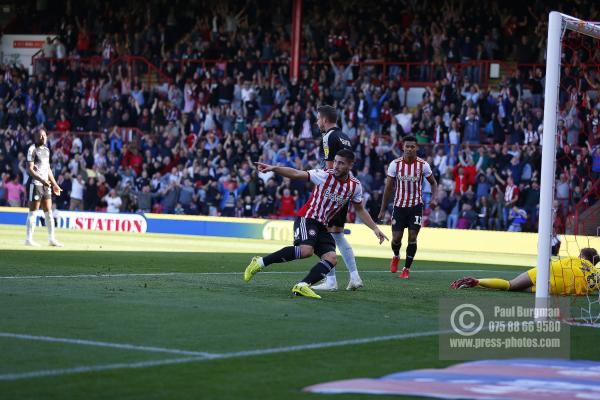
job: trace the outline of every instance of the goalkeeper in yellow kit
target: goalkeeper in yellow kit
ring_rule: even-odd
[[[579,257],[566,257],[558,259],[552,261],[550,267],[550,295],[584,295],[599,291],[600,284],[600,267],[595,266],[600,260],[597,250],[593,248],[583,248],[580,253]],[[450,288],[457,289],[480,287],[510,291],[528,291],[535,292],[536,286],[537,268],[532,268],[509,281],[504,279],[494,278],[477,279],[472,277],[467,277],[454,281]]]

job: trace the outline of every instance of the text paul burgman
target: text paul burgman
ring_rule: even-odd
[[[504,307],[500,306],[494,306],[494,317],[505,318],[530,318],[539,317],[541,312],[545,317],[552,318],[558,318],[560,315],[560,309],[556,308],[540,309],[536,310],[535,307],[515,306]]]

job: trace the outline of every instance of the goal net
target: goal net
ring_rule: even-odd
[[[547,315],[542,311],[553,303],[552,296],[569,295],[572,300],[570,323],[600,328],[600,277],[590,265],[577,261],[583,249],[592,248],[600,251],[600,143],[600,73],[600,24],[583,20],[556,12],[551,12],[549,17],[546,65],[542,147],[542,164],[540,182],[539,227],[536,293],[536,310],[540,310],[540,316]]]

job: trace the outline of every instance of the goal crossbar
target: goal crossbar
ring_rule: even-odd
[[[559,13],[561,18],[564,22],[567,29],[598,39],[600,39],[600,24],[597,22],[588,21],[584,21],[574,17],[564,14]]]

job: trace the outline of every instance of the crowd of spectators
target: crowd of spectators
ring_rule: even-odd
[[[46,56],[99,54],[108,61],[116,54],[141,54],[163,68],[172,81],[166,88],[149,84],[131,65],[102,62],[49,62],[33,75],[20,66],[2,66],[0,81],[0,204],[23,205],[26,152],[33,130],[42,125],[51,132],[52,169],[64,192],[54,201],[60,209],[281,218],[291,218],[308,197],[311,185],[257,172],[252,163],[260,161],[304,169],[320,166],[319,133],[315,123],[316,106],[327,102],[340,110],[339,124],[352,141],[357,157],[355,173],[366,188],[366,207],[375,219],[378,213],[387,163],[402,154],[402,137],[410,133],[418,138],[421,157],[429,161],[440,184],[438,194],[424,188],[426,226],[472,229],[535,230],[539,195],[544,77],[542,68],[515,69],[513,74],[492,85],[481,87],[470,70],[459,70],[451,63],[474,60],[470,48],[484,59],[506,58],[524,62],[537,62],[543,48],[545,3],[535,2],[526,17],[518,18],[492,1],[489,6],[499,13],[484,12],[482,7],[469,8],[469,1],[449,2],[434,13],[424,14],[426,3],[408,4],[393,22],[389,2],[366,6],[334,13],[307,0],[304,57],[325,62],[302,68],[299,80],[288,79],[289,19],[281,6],[266,10],[251,2],[244,7],[219,6],[214,13],[198,13],[195,19],[173,6],[163,16],[150,5],[144,13],[111,12],[97,4],[99,18],[65,18],[60,21],[60,38],[43,49]],[[599,101],[600,77],[588,66],[596,62],[597,48],[574,47],[562,72],[556,178],[557,229],[563,230],[566,216],[582,205],[591,205],[598,197],[597,180],[600,176]],[[362,61],[380,58],[395,61],[420,61],[437,72],[419,104],[410,108],[405,104],[402,68],[389,68],[389,77]],[[181,68],[180,58],[227,58],[229,63]],[[267,71],[256,60],[277,61],[276,67]],[[82,32],[88,36],[85,48],[80,47]],[[539,43],[522,43],[522,36]]]
[[[421,62],[440,67],[446,63],[486,60],[513,60],[523,64],[544,62],[548,11],[556,9],[571,15],[585,16],[588,20],[597,21],[600,16],[600,9],[595,2],[577,0],[559,1],[534,0],[526,5],[496,0],[446,0],[442,2],[398,0],[384,0],[373,3],[354,1],[331,1],[326,4],[316,0],[303,0],[302,49],[303,60],[327,61],[331,55],[336,60],[377,60]],[[83,57],[93,55],[109,58],[117,54],[144,56],[159,66],[166,60],[195,59],[220,59],[246,61],[288,61],[291,43],[292,1],[250,0],[245,2],[197,0],[193,2],[156,0],[123,2],[82,0],[77,2],[58,0],[51,5],[46,2],[24,3],[18,17],[4,31],[22,34],[24,25],[33,33],[57,32],[64,49],[63,55]],[[600,63],[597,46],[585,46],[575,50],[566,48],[565,59],[587,63]],[[58,55],[49,48],[46,56]]]

